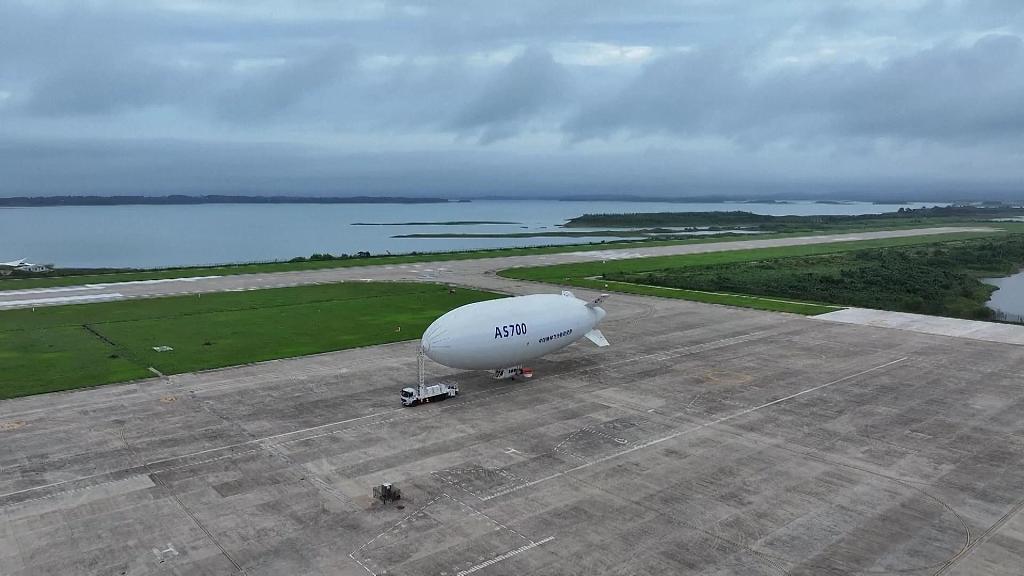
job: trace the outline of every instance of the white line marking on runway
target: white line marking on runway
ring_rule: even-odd
[[[540,541],[532,543],[498,556],[489,560],[457,573],[456,576],[464,576],[509,558],[518,554],[554,540],[555,536],[551,536]]]
[[[194,282],[219,278],[223,276],[201,276],[193,277],[157,279],[102,283],[95,283],[73,286],[17,290],[3,291],[3,295],[23,295],[57,293],[66,292],[100,290],[125,287],[126,286],[149,285],[176,282]]]
[[[563,476],[609,460],[647,448],[703,429],[712,427],[725,422],[798,397],[899,363],[905,361],[909,357],[904,357],[893,361],[807,389],[761,405],[742,410],[727,416],[691,427],[601,458],[580,465],[494,494],[480,499],[485,501],[495,498]]]
[[[80,285],[78,286],[58,287],[50,288],[28,289],[3,291],[3,295],[23,295],[42,294],[57,293],[89,290],[94,289],[87,286]]]
[[[535,541],[478,510],[445,493],[441,493],[418,509],[407,515],[398,522],[377,535],[349,554],[350,558],[372,576],[379,576],[373,570],[355,556],[368,547],[374,542],[383,536],[399,527],[403,527],[410,519],[423,512],[439,500],[445,498],[468,510],[474,515],[479,516],[492,523],[498,528],[505,530],[527,542],[525,546],[512,550],[460,572],[455,576],[464,576],[528,550],[554,540],[554,535],[539,541]]]
[[[368,572],[372,576],[378,576],[374,572],[354,556],[367,547],[375,541],[389,532],[393,530],[397,526],[401,526],[410,519],[425,510],[430,506],[443,497],[452,498],[443,492],[416,510],[408,514],[397,523],[393,525],[386,530],[375,536],[358,548],[349,554],[349,557],[356,562]]]
[[[194,282],[213,279],[222,278],[222,276],[216,275],[211,276],[186,277],[176,278],[168,278],[130,281],[94,284],[86,284],[85,286],[91,288],[103,288],[127,286],[160,284],[178,282]]]
[[[344,424],[364,419],[386,415],[407,410],[406,408],[398,408],[363,416],[344,420],[293,431],[265,437],[253,441],[264,441],[271,440],[305,432],[316,430],[340,424]]]
[[[123,298],[123,295],[119,293],[103,293],[101,294],[95,294],[31,299],[0,301],[0,308],[21,307],[25,307],[37,305],[64,304],[80,302],[84,302],[108,300]]]

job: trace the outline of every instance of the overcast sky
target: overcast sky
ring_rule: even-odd
[[[681,195],[802,191],[902,191],[959,194],[1024,193],[1024,2],[1017,0],[791,0],[787,1],[697,0],[635,2],[580,0],[453,1],[223,0],[0,0],[0,195],[88,193],[481,194],[642,194]]]

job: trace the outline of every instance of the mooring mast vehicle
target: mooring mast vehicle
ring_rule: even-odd
[[[424,357],[422,351],[418,355],[418,382],[416,387],[406,387],[401,391],[400,396],[402,404],[406,406],[411,406],[423,403],[454,397],[459,393],[458,385],[453,383],[440,383],[429,385],[425,385],[424,368]]]

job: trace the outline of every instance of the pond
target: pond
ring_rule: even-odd
[[[1024,320],[1024,271],[1007,277],[982,279],[983,281],[998,288],[992,295],[986,305],[999,313],[1006,315],[1006,320],[1017,321]]]

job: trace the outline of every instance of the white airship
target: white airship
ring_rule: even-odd
[[[583,338],[587,338],[599,346],[607,346],[608,342],[596,327],[607,313],[599,305],[608,295],[604,295],[590,302],[579,299],[567,290],[559,294],[541,294],[498,299],[469,304],[450,311],[433,322],[422,335],[421,352],[437,363],[453,368],[471,370],[493,370],[496,377],[505,378],[520,374],[524,363],[561,349]]]

